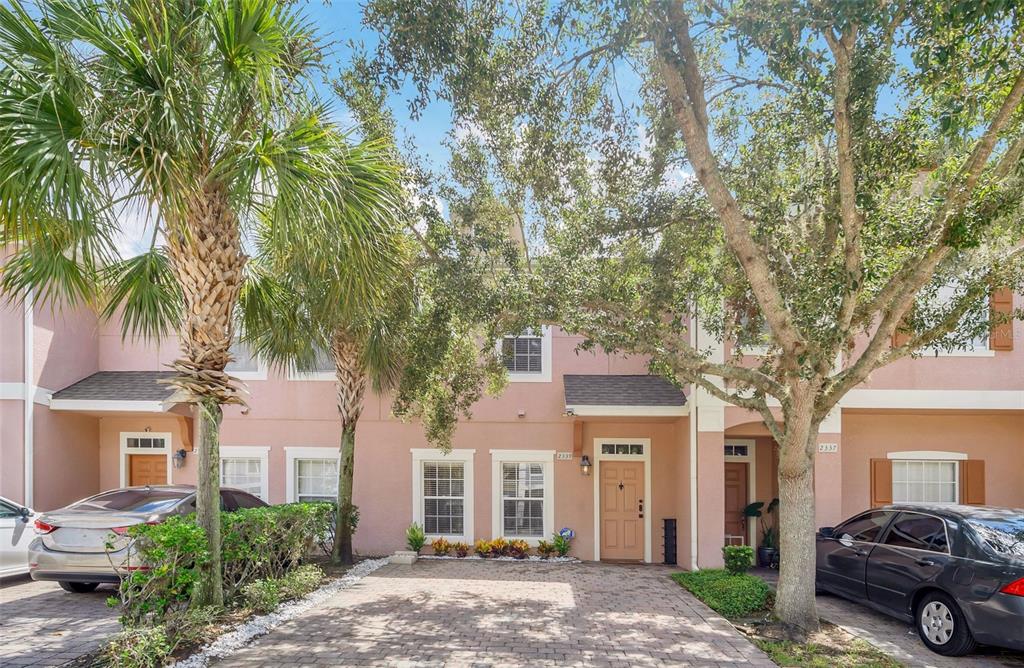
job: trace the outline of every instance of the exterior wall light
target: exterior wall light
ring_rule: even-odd
[[[173,462],[173,467],[176,469],[180,469],[184,467],[185,460],[187,454],[185,449],[178,449],[174,454],[172,458]]]
[[[591,463],[590,459],[588,455],[583,455],[580,463],[581,471],[584,476],[589,476],[591,472]]]

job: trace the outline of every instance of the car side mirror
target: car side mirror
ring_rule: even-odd
[[[21,507],[18,511],[18,515],[23,521],[27,521],[31,514],[31,510],[26,507]]]
[[[823,527],[818,530],[819,535],[825,538],[830,538],[834,537],[835,533],[834,527]]]

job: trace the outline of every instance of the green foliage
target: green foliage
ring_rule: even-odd
[[[264,614],[272,611],[280,604],[281,600],[278,581],[273,579],[261,579],[249,583],[243,586],[242,595],[245,605],[259,613]]]
[[[282,602],[302,597],[316,589],[324,579],[324,572],[315,565],[308,564],[286,573],[283,577],[262,579],[251,582],[242,587],[242,597],[247,606],[259,613],[267,613],[272,611]]]
[[[554,546],[551,542],[542,539],[538,541],[537,551],[540,556],[544,558],[549,558],[555,554],[556,550]]]
[[[778,533],[776,525],[775,514],[779,505],[779,498],[773,498],[766,507],[764,501],[756,501],[749,504],[743,509],[743,513],[744,517],[753,518],[758,518],[761,531],[761,539],[760,546],[768,548],[773,548],[777,547],[778,539]]]
[[[117,634],[105,647],[103,653],[106,664],[114,668],[158,668],[164,665],[172,651],[172,646],[162,625],[152,627],[127,629]]]
[[[754,558],[754,549],[749,546],[723,546],[722,551],[726,570],[733,575],[739,575],[745,573],[750,569],[753,564]]]
[[[464,542],[460,542],[453,543],[452,549],[457,557],[462,558],[466,557],[469,553],[471,549],[470,545]]]
[[[489,543],[489,556],[496,557],[509,556],[510,552],[510,542],[503,537],[493,538]]]
[[[491,556],[492,546],[491,541],[483,539],[478,539],[474,545],[474,551],[476,555],[485,558]]]
[[[772,639],[754,638],[753,642],[773,660],[776,665],[801,668],[902,668],[903,664],[880,651],[871,644],[860,638],[848,638],[842,633],[833,630],[823,642],[814,642],[802,643]]]
[[[435,555],[446,556],[453,550],[454,545],[444,538],[442,537],[432,541],[431,546]]]
[[[508,542],[507,555],[517,559],[524,559],[528,556],[529,550],[529,545],[524,539],[515,539]]]
[[[677,573],[671,576],[676,582],[691,592],[712,609],[726,617],[735,619],[766,611],[772,605],[773,595],[771,588],[760,578],[747,574],[734,575],[723,569],[704,569],[696,571]]]
[[[554,553],[561,557],[567,556],[571,548],[571,542],[572,538],[559,532],[557,532],[552,535],[551,547],[552,546]]]
[[[413,522],[408,528],[406,532],[406,539],[408,548],[417,553],[421,550],[426,542],[426,536],[423,527],[417,523]]]
[[[122,624],[126,627],[156,626],[187,611],[200,566],[206,561],[206,534],[196,525],[194,516],[173,517],[157,525],[142,524],[131,527],[128,533],[134,539],[128,564],[145,568],[133,571],[122,580],[119,591]],[[223,588],[228,601],[235,600],[245,585],[259,579],[282,578],[299,564],[330,532],[332,513],[331,504],[299,503],[241,510],[222,514]]]

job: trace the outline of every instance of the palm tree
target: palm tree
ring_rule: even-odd
[[[355,184],[351,175],[363,168],[328,120],[331,111],[316,98],[312,79],[320,57],[317,35],[291,3],[276,0],[38,0],[30,4],[12,0],[0,9],[0,244],[11,251],[0,284],[7,295],[19,297],[32,288],[37,299],[97,304],[106,316],[123,309],[122,335],[153,337],[177,329],[182,353],[173,364],[179,400],[194,404],[200,425],[197,519],[208,535],[211,558],[193,594],[197,603],[221,603],[218,435],[223,405],[244,403],[238,388],[223,370],[230,360],[235,311],[247,257],[242,240],[258,219],[267,221],[266,239],[287,253],[291,263],[313,262],[318,256],[301,250],[328,236],[344,245],[354,289],[371,273],[380,251],[374,247],[379,212],[389,207],[395,189],[377,187],[397,174],[385,169],[378,179]],[[149,249],[136,257],[120,260],[114,248],[117,233],[141,234],[125,223],[125,211],[148,212],[152,233]]]
[[[412,317],[411,256],[396,217],[393,229],[382,233],[378,244],[391,252],[384,254],[370,285],[357,294],[349,288],[354,278],[343,250],[326,238],[313,252],[323,255],[326,261],[309,264],[292,264],[279,257],[279,248],[261,240],[251,276],[243,288],[240,304],[243,339],[254,353],[276,368],[308,371],[319,368],[319,361],[326,356],[334,363],[337,403],[341,425],[333,563],[353,563],[352,538],[356,517],[353,496],[355,434],[368,382],[378,394],[394,387],[401,374],[405,329]],[[388,161],[383,152],[379,159]]]

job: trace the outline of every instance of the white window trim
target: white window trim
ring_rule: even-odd
[[[260,459],[261,483],[261,491],[260,498],[269,503],[269,446],[220,446],[220,460],[233,458],[248,459]],[[219,475],[223,476],[222,468]]]
[[[536,546],[540,540],[550,540],[554,531],[554,468],[555,450],[513,450],[491,449],[492,469],[492,532],[495,536],[512,540],[523,539],[532,546]],[[503,463],[542,463],[545,483],[543,505],[544,519],[542,537],[505,536],[504,532],[502,468]]]
[[[167,460],[167,484],[171,484],[173,465],[172,459],[174,451],[171,432],[119,432],[119,452],[120,468],[119,473],[120,487],[128,487],[128,471],[127,464],[129,455],[160,454],[166,454]],[[163,448],[129,448],[126,441],[130,438],[163,438],[165,444]]]
[[[328,382],[333,382],[337,380],[337,375],[335,370],[328,371],[300,372],[293,369],[288,372],[288,380],[293,381],[305,381]]]
[[[424,523],[423,502],[423,463],[428,462],[462,462],[464,466],[464,511],[463,534],[426,534],[431,539],[442,537],[450,541],[473,543],[475,534],[474,529],[474,465],[475,449],[453,449],[447,453],[435,448],[410,448],[412,463],[412,521],[423,527]]]
[[[293,446],[285,447],[286,459],[286,502],[291,503],[296,502],[295,475],[295,461],[301,459],[329,459],[340,460],[340,453],[337,446]]]
[[[233,378],[244,381],[262,381],[268,379],[268,367],[260,357],[253,357],[258,369],[254,371],[225,371]]]
[[[748,504],[757,500],[756,480],[757,476],[756,461],[756,439],[747,439],[725,438],[724,446],[734,445],[747,446],[747,456],[727,455],[723,457],[726,462],[738,462],[748,464]],[[748,520],[748,546],[754,546],[756,542],[757,522]]]
[[[652,563],[653,559],[652,538],[652,519],[654,506],[652,492],[651,449],[651,440],[646,438],[595,438],[593,447],[594,509],[594,554],[596,560],[600,560],[601,547],[600,524],[600,464],[602,460],[609,461],[643,461],[645,478],[644,497],[644,529],[645,533],[644,558],[644,563]],[[643,455],[622,455],[602,454],[600,446],[605,443],[643,444]]]
[[[996,351],[987,348],[956,349],[958,350],[942,350],[931,348],[924,348],[920,350],[921,358],[938,357],[969,357],[982,358],[995,357]]]
[[[949,502],[894,502],[895,503],[932,503],[938,505],[954,505],[959,503],[961,490],[960,469],[959,462],[967,459],[967,453],[962,453],[935,451],[904,451],[887,453],[887,458],[892,461],[920,461],[954,463],[954,500]],[[894,496],[896,480],[893,475],[893,496]]]
[[[552,328],[546,325],[541,327],[541,362],[542,368],[540,373],[508,372],[509,381],[515,383],[552,382]],[[502,360],[502,343],[506,337],[502,337],[495,344],[495,349],[499,359]]]

